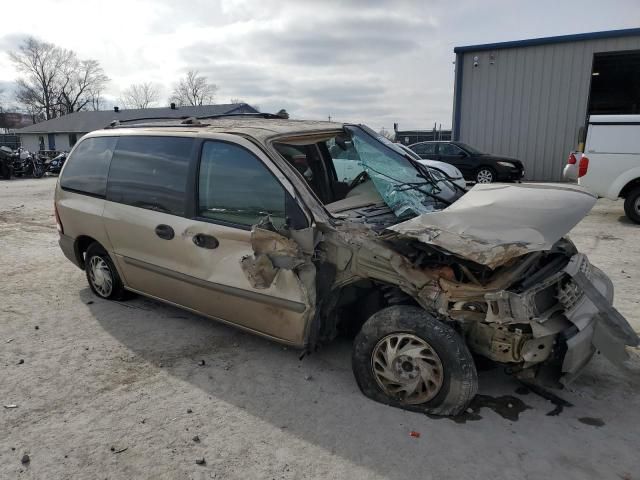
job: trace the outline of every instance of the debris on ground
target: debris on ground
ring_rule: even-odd
[[[198,435],[196,435],[192,437],[192,441],[197,442],[195,443],[200,442],[200,439]]]
[[[35,330],[39,330],[39,326],[37,325],[33,328],[35,328]]]
[[[24,364],[24,359],[21,359],[18,361],[18,365]]]
[[[190,408],[188,410],[187,408],[187,413],[190,414],[194,411]]]
[[[15,338],[10,338],[6,340],[6,343],[11,343],[14,339]]]
[[[30,456],[28,454],[24,454],[22,458],[21,459],[21,463],[24,464],[28,464],[30,461]]]
[[[86,302],[86,305],[89,305],[94,304],[94,301],[92,300],[90,300]]]
[[[409,435],[414,438],[420,438],[421,435],[420,432],[415,431],[411,431]]]
[[[203,359],[201,359],[198,364],[200,366],[204,366],[205,364],[205,360]]]
[[[204,457],[201,458],[197,459],[196,459],[195,463],[199,465],[206,465],[206,461]]]
[[[13,409],[19,407],[15,404],[8,404],[3,406],[5,407],[3,408],[9,409]]]
[[[116,449],[115,447],[111,447],[111,451],[115,454],[118,454],[123,452],[129,449],[127,448],[129,447],[125,447],[121,449]]]
[[[313,379],[312,375],[306,374],[308,375],[305,375],[304,379],[307,381],[311,381]]]
[[[605,425],[605,423],[601,418],[591,417],[579,417],[578,421],[584,424],[596,427],[601,427]]]

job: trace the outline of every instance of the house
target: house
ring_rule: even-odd
[[[173,104],[169,107],[122,110],[115,106],[113,110],[97,111],[80,111],[35,124],[15,131],[20,137],[22,147],[30,151],[50,150],[69,151],[82,136],[92,131],[104,128],[115,120],[122,121],[138,119],[144,119],[148,120],[173,118],[200,117],[234,113],[258,113],[256,109],[245,103],[226,104],[195,106],[184,106],[178,107]]]

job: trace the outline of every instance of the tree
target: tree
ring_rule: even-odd
[[[395,134],[386,129],[387,128],[382,127],[378,133],[382,136],[393,142],[395,141]]]
[[[16,67],[25,76],[17,80],[17,87],[16,99],[30,109],[43,111],[47,120],[53,118],[56,112],[55,108],[57,101],[57,77],[64,61],[60,49],[50,43],[39,41],[32,37],[27,37],[17,51],[9,52],[9,57]]]
[[[245,104],[248,103],[239,98],[231,98],[230,101],[231,104]]]
[[[159,94],[158,89],[154,84],[147,82],[139,84],[133,84],[123,92],[123,94],[119,101],[122,104],[123,108],[137,108],[141,109],[156,106],[159,99]]]
[[[178,83],[174,85],[173,92],[170,101],[180,105],[186,105],[195,106],[213,103],[214,97],[218,87],[214,84],[209,83],[207,78],[201,75],[196,71],[190,70],[184,78],[180,79]]]
[[[44,114],[45,120],[83,109],[93,102],[93,96],[102,90],[109,79],[97,61],[79,59],[75,52],[58,47],[53,44],[28,37],[17,50],[9,54],[11,60],[23,76],[17,80],[16,100],[31,112]]]
[[[66,114],[81,110],[93,103],[95,92],[101,92],[108,80],[102,68],[96,60],[79,60],[74,52],[69,52],[65,57],[64,66],[60,73],[60,85],[59,102],[60,114]]]

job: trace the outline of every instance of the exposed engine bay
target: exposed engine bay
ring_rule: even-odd
[[[299,241],[298,261],[283,262],[302,267],[303,277],[316,279],[307,285],[315,301],[306,348],[310,350],[336,336],[342,324],[353,322],[363,311],[365,317],[384,306],[398,304],[418,305],[457,331],[464,338],[470,351],[502,364],[520,378],[556,387],[572,379],[598,350],[618,365],[626,359],[625,345],[638,345],[638,336],[612,305],[613,287],[608,277],[590,263],[564,235],[588,213],[596,198],[577,187],[537,184],[499,184],[477,185],[467,193],[446,181],[435,181],[428,172],[403,160],[397,152],[387,152],[352,129],[350,139],[332,138],[306,145],[303,139],[276,144],[277,149],[319,197],[333,218],[328,224],[317,223],[315,232],[253,230],[257,237],[280,236]],[[245,260],[252,276],[261,278],[260,258]],[[323,174],[320,162],[333,160],[333,170]],[[355,146],[360,148],[350,159],[343,155]],[[360,168],[352,172],[351,160],[356,160]],[[261,246],[255,253],[270,255]],[[322,174],[330,181],[323,183]]]

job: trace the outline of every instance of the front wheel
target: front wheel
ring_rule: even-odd
[[[493,170],[487,167],[481,167],[476,174],[476,183],[494,183],[496,176]]]
[[[45,172],[43,166],[39,164],[35,164],[33,168],[33,177],[35,178],[39,178],[43,177]]]
[[[624,208],[626,216],[631,220],[636,223],[640,223],[640,187],[637,187],[628,193],[625,199]]]
[[[375,313],[363,326],[355,340],[352,358],[353,371],[361,391],[375,401],[405,409],[438,415],[457,415],[465,410],[477,391],[478,381],[474,361],[464,341],[454,330],[420,308],[411,306],[392,306]]]

